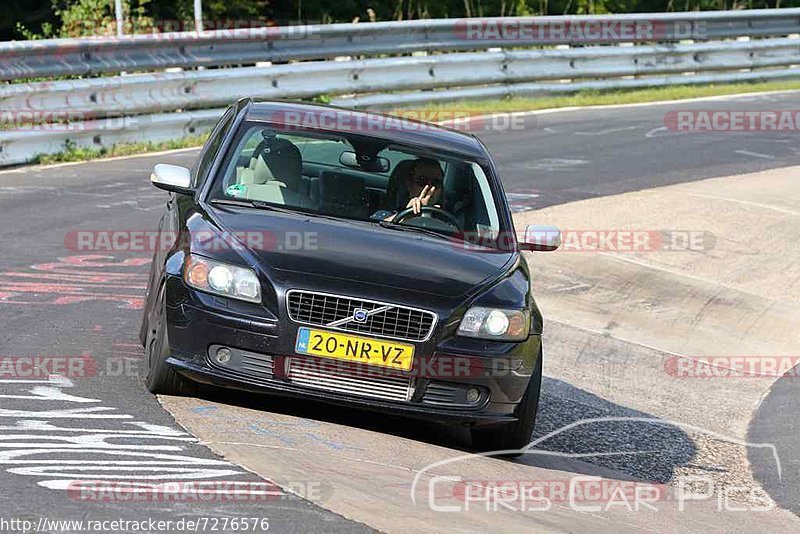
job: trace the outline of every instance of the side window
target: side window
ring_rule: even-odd
[[[205,144],[203,148],[200,156],[192,171],[193,178],[192,183],[193,187],[197,187],[206,177],[208,172],[233,121],[234,115],[234,108],[230,107],[217,124]]]
[[[473,174],[478,186],[479,191],[476,191],[474,207],[474,218],[476,230],[482,235],[489,235],[496,239],[499,234],[500,229],[499,216],[488,179],[482,168],[477,163],[472,163],[471,166]]]

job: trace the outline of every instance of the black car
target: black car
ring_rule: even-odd
[[[529,270],[520,250],[554,250],[561,244],[558,229],[530,226],[518,240],[495,165],[483,144],[471,134],[389,116],[318,105],[243,100],[230,107],[214,128],[193,169],[157,164],[150,179],[156,187],[172,192],[158,227],[168,246],[158,247],[153,261],[140,337],[146,352],[146,386],[154,393],[191,394],[199,383],[249,391],[299,397],[470,426],[476,448],[509,450],[524,447],[530,440],[539,398],[542,368],[542,318],[531,293]]]

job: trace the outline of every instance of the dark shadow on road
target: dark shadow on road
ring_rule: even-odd
[[[748,447],[748,458],[755,478],[778,505],[800,516],[800,418],[800,364],[775,382],[767,395],[762,401],[750,425],[748,432],[748,441],[752,443],[767,443],[775,446],[778,459],[777,464],[772,449]]]
[[[657,482],[669,482],[674,476],[676,468],[687,464],[694,458],[696,450],[693,441],[681,428],[647,413],[616,404],[557,379],[545,378],[533,440],[552,435],[536,444],[535,449],[571,455],[556,457],[562,463],[583,474],[605,476],[609,473],[627,474],[630,478]],[[522,456],[519,461],[539,465],[548,456],[530,455]],[[613,418],[622,420],[593,421],[589,420]],[[648,419],[653,421],[640,421],[635,419]]]

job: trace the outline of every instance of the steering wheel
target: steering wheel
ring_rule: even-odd
[[[445,222],[451,225],[458,230],[460,227],[458,220],[451,214],[439,208],[428,206],[422,206],[420,215],[424,213],[429,213],[436,218]],[[396,215],[393,222],[400,223],[410,218],[417,217],[418,215],[413,213],[413,208],[407,208]]]

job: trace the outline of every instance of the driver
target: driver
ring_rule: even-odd
[[[397,211],[385,220],[393,220],[398,212],[408,209],[412,209],[415,215],[419,215],[423,207],[430,206],[441,209],[443,184],[443,172],[439,163],[435,160],[427,158],[421,158],[416,161],[412,170],[405,179],[405,185],[409,200],[405,206],[399,205]]]

